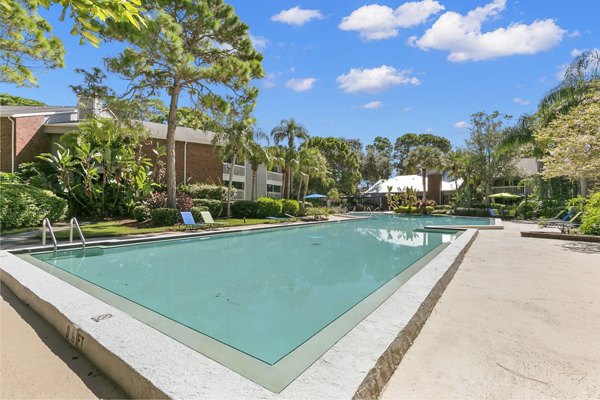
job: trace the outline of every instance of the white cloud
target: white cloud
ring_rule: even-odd
[[[312,78],[298,79],[294,78],[289,80],[284,84],[287,88],[297,92],[302,92],[310,90],[316,82],[317,78]]]
[[[314,19],[323,19],[323,17],[319,10],[307,9],[303,9],[298,6],[285,10],[271,17],[272,21],[284,23],[297,26],[301,26],[310,21]]]
[[[260,36],[255,36],[250,33],[249,32],[249,37],[253,45],[256,49],[263,49],[267,47],[268,43],[268,39],[265,38]]]
[[[380,40],[398,36],[398,28],[406,28],[418,25],[426,21],[428,17],[445,9],[439,2],[432,0],[422,0],[424,1],[407,2],[395,9],[377,4],[365,5],[355,10],[348,16],[343,18],[339,26],[340,29],[346,31],[358,31],[361,38],[368,40]]]
[[[515,104],[526,106],[530,104],[531,102],[532,101],[528,100],[517,97],[518,98],[514,98],[513,100]]]
[[[365,104],[361,106],[361,108],[368,109],[377,109],[381,107],[382,107],[383,103],[382,101],[372,101],[370,102]]]
[[[467,122],[463,121],[460,121],[454,124],[454,126],[455,128],[464,129],[470,126],[469,125]]]
[[[412,107],[408,106],[409,107],[405,107],[400,110],[403,113],[407,113],[411,111],[412,111]]]
[[[487,5],[473,9],[464,15],[454,12],[445,12],[438,19],[420,38],[414,36],[409,39],[409,43],[425,50],[429,49],[446,50],[450,52],[448,60],[455,62],[484,60],[519,54],[532,54],[550,49],[561,41],[566,32],[551,19],[537,20],[530,24],[516,23],[487,32],[481,32],[482,24],[490,18],[496,16],[505,9],[506,0],[495,0]]]
[[[273,73],[269,73],[265,74],[265,76],[262,81],[263,82],[263,86],[268,89],[272,88],[276,86],[276,80],[279,75],[281,75],[280,73],[272,72]]]
[[[372,93],[382,92],[394,86],[405,84],[420,85],[420,81],[415,77],[408,76],[412,70],[398,70],[392,66],[383,65],[380,67],[369,69],[351,69],[347,74],[343,74],[337,77],[337,81],[340,87],[344,92],[351,93],[365,92]]]

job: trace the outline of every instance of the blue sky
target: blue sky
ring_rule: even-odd
[[[600,0],[526,0],[519,1],[503,0],[463,1],[455,0],[387,1],[349,0],[339,1],[293,0],[231,0],[232,4],[243,21],[249,25],[257,48],[263,53],[266,78],[256,83],[261,89],[255,116],[259,127],[268,132],[283,119],[292,118],[305,125],[311,135],[359,138],[367,145],[377,136],[386,136],[393,141],[405,132],[423,133],[428,132],[447,137],[456,145],[462,145],[468,136],[469,115],[475,112],[497,110],[515,116],[534,111],[540,98],[559,82],[560,71],[582,50],[600,47],[597,18],[600,13]],[[76,37],[69,36],[70,24],[57,21],[58,9],[44,12],[67,47],[66,66],[63,70],[38,71],[40,88],[29,89],[0,84],[0,91],[38,99],[52,105],[72,105],[77,101],[68,86],[81,80],[72,70],[102,65],[102,58],[119,52],[120,45],[106,44],[97,49],[89,45],[80,46]]]

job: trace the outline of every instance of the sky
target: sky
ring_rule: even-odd
[[[469,116],[477,111],[492,112],[496,110],[515,116],[533,112],[542,96],[558,84],[567,65],[582,51],[600,48],[599,0],[423,0],[419,1],[365,0],[229,0],[240,18],[249,25],[253,44],[264,56],[265,79],[254,82],[260,89],[255,115],[258,127],[268,133],[282,120],[292,118],[305,126],[311,135],[359,138],[366,146],[377,136],[388,137],[392,142],[404,133],[430,133],[446,137],[458,147],[469,137]],[[36,99],[51,105],[76,105],[76,99],[68,85],[80,83],[80,77],[73,72],[75,68],[101,67],[103,57],[116,55],[123,46],[118,44],[104,44],[99,48],[79,44],[79,38],[70,35],[71,24],[58,21],[59,8],[41,12],[54,25],[54,33],[63,40],[67,52],[65,69],[56,70],[35,70],[39,80],[39,88],[20,88],[0,83],[0,91]]]

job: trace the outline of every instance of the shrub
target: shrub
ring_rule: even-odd
[[[204,206],[195,206],[191,208],[190,212],[191,212],[195,222],[200,224],[202,220],[203,221],[201,214],[202,211],[209,211],[208,207]]]
[[[216,185],[202,184],[193,184],[191,185],[184,185],[180,186],[179,190],[195,199],[201,199],[218,200],[222,202],[227,200],[227,187],[223,186]],[[232,197],[235,193],[235,188],[232,188]]]
[[[426,214],[428,214],[429,215],[433,213],[434,209],[434,207],[432,206],[426,206],[425,208]]]
[[[214,218],[218,218],[222,214],[223,208],[221,200],[199,199],[192,199],[193,206],[198,207],[202,207],[200,206],[206,207],[211,214]]]
[[[175,225],[178,219],[178,212],[176,209],[168,208],[156,208],[151,211],[151,219],[154,226],[170,226]]]
[[[300,208],[298,201],[290,199],[286,199],[281,201],[282,205],[282,213],[284,214],[288,214],[293,216],[297,216],[299,212],[299,208]]]
[[[414,206],[410,208],[407,206],[399,206],[393,209],[395,213],[406,214],[418,214],[419,212],[418,208],[414,207]]]
[[[237,201],[231,204],[231,212],[233,217],[238,218],[256,218],[258,213],[258,207],[257,203],[253,201],[241,200],[242,201]]]
[[[143,222],[150,219],[151,217],[151,211],[149,207],[142,205],[134,207],[132,213],[135,220],[139,222]]]
[[[330,215],[326,207],[309,207],[305,209],[305,215],[310,216],[326,216]]]
[[[541,203],[535,200],[531,200],[526,202],[522,201],[517,207],[517,214],[525,218],[535,217]]]
[[[266,197],[261,197],[256,201],[257,207],[257,216],[260,218],[265,218],[268,216],[279,216],[282,211],[282,204],[280,200],[270,198]]]
[[[580,212],[585,211],[586,205],[587,205],[588,199],[577,196],[579,197],[569,199],[566,203],[566,205],[569,209],[571,211]]]
[[[147,206],[152,210],[159,208],[167,208],[167,192],[156,192],[146,199]],[[177,210],[182,211],[189,211],[192,206],[192,198],[188,194],[181,192],[177,192]]]
[[[21,182],[18,176],[14,173],[0,172],[0,182],[5,183],[19,183]]]
[[[67,210],[67,202],[63,199],[58,197],[50,191],[41,189],[33,186],[15,183],[4,183],[3,181],[0,185],[0,225],[5,229],[40,226],[43,219],[47,217],[53,222],[63,219]]]
[[[458,216],[468,216],[485,217],[489,217],[489,213],[488,208],[472,208],[458,207],[454,210],[454,214]]]
[[[596,235],[600,235],[600,192],[598,192],[590,197],[590,198],[582,218],[582,224],[580,228],[580,231],[585,234]]]

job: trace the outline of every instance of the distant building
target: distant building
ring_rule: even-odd
[[[100,113],[101,107],[94,102],[78,107],[0,106],[0,172],[14,172],[21,163],[35,161],[37,156],[42,153],[54,152],[62,135],[77,128],[79,122],[90,116]],[[228,181],[230,164],[222,161],[217,150],[212,144],[213,132],[182,127],[177,127],[176,132],[176,167],[177,183],[202,183],[223,184]],[[277,198],[281,197],[282,173],[276,170],[268,171],[261,164],[257,174],[257,197],[266,196]],[[233,181],[237,190],[235,199],[250,199],[252,190],[252,173],[250,165],[235,165]],[[144,122],[144,126],[148,132],[148,140],[142,145],[145,155],[156,162],[152,149],[159,144],[165,145],[167,125],[158,123]]]

